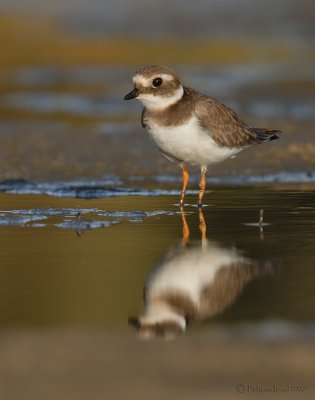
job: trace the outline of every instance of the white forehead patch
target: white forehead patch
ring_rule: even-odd
[[[150,78],[140,74],[136,74],[133,78],[133,83],[135,84],[139,84],[145,87],[151,87],[152,85],[152,80],[156,78],[162,78],[164,82],[165,81],[170,81],[174,80],[174,76],[165,73],[163,74],[157,74],[152,77],[152,75]]]
[[[141,84],[139,85],[145,86],[145,87],[150,85],[149,80],[149,79],[144,77],[143,75],[138,75],[138,74],[134,76],[132,80],[135,85],[137,84]]]

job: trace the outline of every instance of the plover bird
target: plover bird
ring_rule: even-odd
[[[188,326],[221,313],[236,301],[248,283],[273,271],[276,265],[272,261],[266,260],[253,260],[246,257],[234,247],[224,247],[206,238],[206,227],[201,208],[199,214],[201,242],[192,243],[188,248],[189,238],[189,230],[184,211],[182,215],[183,227],[183,242],[175,249],[170,250],[157,265],[150,271],[144,287],[144,309],[138,317],[129,317],[129,323],[136,327],[139,338],[148,339],[158,337],[169,339],[173,338],[184,332]]]
[[[206,185],[206,172],[210,165],[224,160],[233,157],[242,150],[254,144],[259,144],[278,139],[279,130],[250,127],[240,119],[235,112],[215,99],[204,95],[193,89],[182,85],[181,80],[177,74],[169,68],[165,66],[150,65],[138,69],[133,77],[134,89],[123,98],[127,100],[137,98],[144,106],[141,119],[142,126],[146,129],[162,154],[170,160],[178,163],[182,169],[182,188],[180,202],[180,206],[183,207],[185,194],[188,182],[189,175],[186,164],[197,165],[201,168],[201,176],[199,188],[198,204],[201,208]]]

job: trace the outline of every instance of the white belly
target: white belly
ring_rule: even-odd
[[[223,267],[227,268],[231,268],[239,262],[245,262],[245,259],[236,250],[232,249],[221,248],[214,244],[208,242],[202,247],[197,247],[189,249],[184,249],[178,254],[168,259],[157,268],[149,278],[147,284],[147,288],[151,297],[159,297],[161,294],[173,292],[182,292],[198,303],[204,287],[212,284],[218,271]]]
[[[210,135],[202,130],[199,125],[196,117],[192,117],[185,125],[178,127],[162,127],[152,123],[149,124],[148,133],[160,150],[165,156],[173,161],[189,163],[206,167],[211,164],[219,162],[231,157],[238,153],[242,149],[232,149],[225,147],[221,147],[212,139]]]

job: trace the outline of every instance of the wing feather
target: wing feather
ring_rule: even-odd
[[[258,144],[278,138],[276,134],[280,131],[261,128],[254,128],[250,127],[239,118],[235,112],[228,107],[222,104],[215,99],[203,96],[196,104],[195,112],[200,124],[212,137],[217,143],[223,147],[233,148],[238,147],[242,148],[254,144]]]

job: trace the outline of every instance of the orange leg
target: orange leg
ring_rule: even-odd
[[[189,227],[187,223],[186,217],[183,208],[182,210],[182,217],[183,235],[183,243],[186,247],[188,245],[189,241],[189,237],[190,233],[189,231]]]
[[[202,201],[204,194],[206,186],[206,174],[207,170],[204,168],[202,168],[201,171],[201,177],[199,185],[199,190],[198,203],[198,207],[202,208]]]
[[[199,228],[201,232],[201,238],[202,240],[206,239],[206,224],[203,213],[202,209],[200,207],[199,212]]]
[[[183,163],[182,168],[182,189],[180,203],[180,207],[183,208],[184,204],[184,199],[188,182],[189,178],[189,174],[187,169],[185,165]]]

